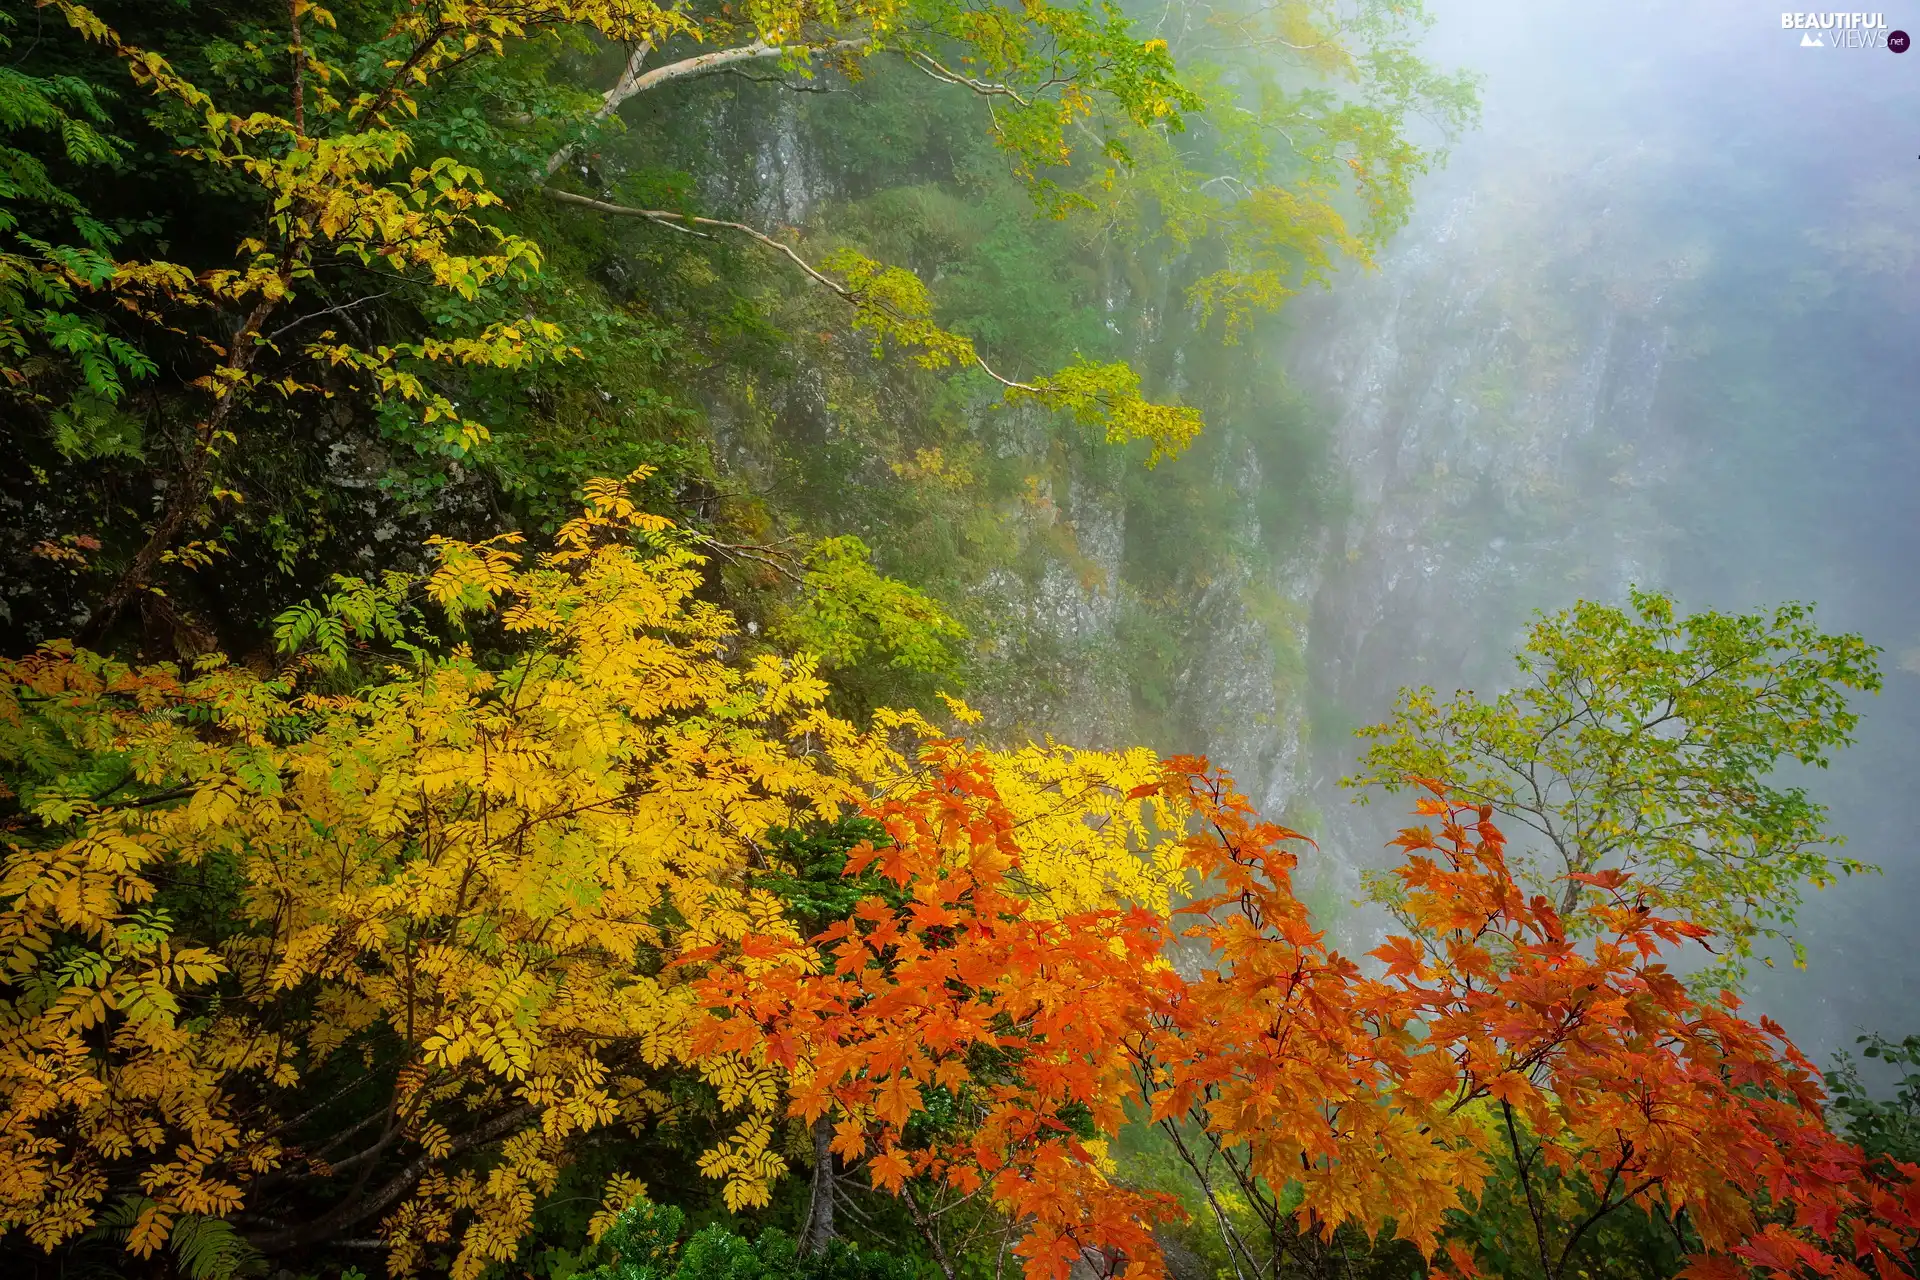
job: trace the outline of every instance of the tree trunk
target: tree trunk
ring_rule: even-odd
[[[809,1207],[799,1247],[803,1256],[816,1256],[824,1252],[835,1235],[834,1216],[837,1187],[834,1166],[835,1158],[831,1148],[833,1129],[830,1114],[823,1114],[812,1123],[811,1132],[814,1160],[812,1173]]]
[[[917,1229],[928,1246],[935,1262],[945,1280],[958,1280],[958,1273],[940,1239],[933,1220],[923,1209],[910,1184],[902,1190],[903,1197]]]

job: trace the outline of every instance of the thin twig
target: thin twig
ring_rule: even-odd
[[[1003,96],[1011,99],[1023,107],[1031,107],[1030,101],[1008,85],[981,81],[950,69],[926,53],[916,50],[900,50],[909,62],[928,76],[944,83],[969,89],[982,96]]]
[[[556,201],[615,216],[634,217],[685,232],[695,227],[709,227],[737,232],[786,257],[810,278],[853,306],[873,305],[852,289],[816,268],[789,245],[747,224],[666,210],[648,209],[619,205],[551,187],[543,187],[543,192]],[[970,353],[973,364],[988,376],[1009,390],[1036,396],[1048,395],[1046,388],[1002,376],[974,348]]]
[[[314,312],[303,314],[265,336],[262,341],[271,344],[283,335],[305,323],[324,316],[344,313],[355,307],[386,298],[396,293],[398,289],[391,289],[384,292],[359,298]]]

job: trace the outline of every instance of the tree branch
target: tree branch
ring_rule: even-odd
[[[817,269],[790,246],[755,228],[742,223],[665,210],[653,210],[619,205],[551,187],[542,187],[543,192],[556,201],[615,216],[634,217],[689,234],[702,235],[694,228],[707,227],[728,230],[745,236],[786,257],[810,278],[856,308],[863,301],[855,291]],[[1047,393],[1042,387],[1002,376],[976,350],[971,350],[973,365],[1007,389],[1044,397]]]
[[[1633,1144],[1622,1140],[1620,1157],[1611,1170],[1598,1207],[1571,1232],[1561,1253],[1558,1272],[1563,1274],[1580,1238],[1606,1215],[1635,1199],[1657,1183],[1659,1178],[1649,1177],[1616,1200],[1610,1199],[1633,1155]]]
[[[683,231],[696,227],[713,227],[737,232],[785,256],[816,282],[850,303],[857,303],[857,297],[849,288],[813,267],[790,246],[746,224],[665,210],[651,210],[619,205],[548,187],[543,192],[558,202],[577,206],[616,216],[635,217]]]
[[[352,1227],[385,1210],[402,1198],[435,1162],[457,1155],[507,1134],[537,1112],[537,1107],[527,1103],[502,1114],[455,1140],[447,1154],[438,1157],[424,1151],[406,1164],[394,1177],[370,1195],[354,1197],[317,1219],[250,1242],[262,1253],[281,1253],[327,1240],[332,1233]]]
[[[1505,1126],[1517,1173],[1525,1194],[1544,1280],[1557,1280],[1558,1273],[1551,1261],[1547,1244],[1543,1210],[1530,1174],[1531,1156],[1523,1157],[1518,1139],[1517,1122],[1510,1103],[1503,1099],[1501,1105]]]
[[[913,50],[901,50],[902,55],[913,65],[931,78],[950,85],[967,88],[979,95],[989,97],[998,96],[1007,97],[1023,107],[1031,106],[1029,100],[1006,84],[982,81],[952,70],[924,52]]]
[[[928,1245],[936,1263],[946,1280],[957,1280],[957,1272],[946,1251],[931,1220],[924,1211],[917,1197],[910,1186],[902,1186],[902,1194],[916,1228]]]
[[[305,54],[300,24],[301,0],[288,0],[291,33],[290,52],[292,67],[292,84],[291,89],[294,132],[300,137],[306,134],[304,103]]]
[[[646,58],[653,52],[654,43],[651,39],[634,44],[615,85],[604,93],[601,106],[597,108],[592,118],[595,125],[603,122],[614,114],[624,102],[638,90],[634,87],[640,78]],[[550,179],[578,147],[577,141],[564,144],[550,156],[544,168],[544,176]],[[678,13],[684,6],[684,0],[676,0],[669,12]]]
[[[406,79],[421,60],[426,57],[453,28],[444,21],[434,25],[405,60],[399,63],[388,84],[363,110],[350,110],[349,119],[362,115],[369,119],[378,119],[400,94]]]
[[[837,52],[867,46],[871,37],[858,37],[819,44],[776,45],[757,40],[747,45],[698,55],[659,67],[630,79],[616,100],[610,93],[611,110],[630,98],[670,82],[704,75],[741,63],[797,55]]]

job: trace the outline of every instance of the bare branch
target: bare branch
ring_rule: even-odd
[[[902,1186],[902,1196],[909,1209],[911,1218],[930,1250],[936,1263],[946,1280],[957,1280],[957,1271],[941,1241],[932,1220],[925,1212],[911,1186]]]
[[[967,88],[982,96],[1001,96],[1009,98],[1024,107],[1032,105],[1028,100],[1008,85],[982,81],[952,70],[924,52],[913,50],[901,50],[910,63],[927,75],[946,84]]]
[[[654,49],[653,40],[644,40],[633,45],[619,77],[614,86],[604,93],[602,103],[592,118],[596,125],[611,117],[628,98],[638,91],[636,85],[642,77],[642,68]],[[568,142],[549,158],[544,170],[545,177],[551,178],[578,146],[576,142]],[[684,7],[685,0],[676,0],[668,12],[677,13]]]
[[[1501,1104],[1504,1123],[1517,1174],[1524,1192],[1542,1273],[1546,1280],[1557,1280],[1558,1272],[1551,1259],[1547,1240],[1544,1213],[1539,1194],[1531,1176],[1531,1163],[1541,1150],[1537,1145],[1534,1151],[1523,1156],[1518,1135],[1517,1122],[1510,1104],[1503,1098]]]
[[[633,78],[616,98],[609,93],[610,111],[631,97],[670,82],[704,75],[742,63],[758,60],[836,52],[864,47],[870,43],[870,37],[859,37],[817,44],[776,45],[757,40],[747,45],[698,55],[659,67]]]
[[[619,205],[552,188],[544,188],[546,194],[554,200],[616,216],[635,217],[680,230],[696,227],[711,227],[736,231],[787,257],[812,279],[852,304],[858,300],[850,289],[816,269],[788,245],[746,224],[665,210],[651,210]]]
[[[304,314],[266,335],[261,341],[271,345],[291,330],[311,321],[328,315],[343,314],[354,308],[392,296],[398,289],[390,289],[379,293],[358,298],[317,311]]]
[[[356,1194],[317,1218],[275,1232],[249,1242],[264,1254],[280,1253],[330,1239],[334,1233],[353,1227],[390,1207],[408,1193],[436,1158],[423,1151],[371,1195]],[[478,1126],[475,1130],[455,1139],[448,1154],[457,1154],[503,1137],[539,1111],[530,1104],[517,1107]]]
[[[731,563],[752,562],[772,570],[796,584],[803,584],[805,579],[794,567],[799,561],[787,544],[790,540],[766,544],[740,544],[728,543],[703,534],[695,534],[692,539],[696,545]]]
[[[556,201],[611,215],[638,218],[687,233],[700,234],[694,228],[707,227],[728,230],[745,236],[786,257],[814,281],[857,308],[863,301],[855,291],[816,268],[789,245],[753,227],[742,223],[665,210],[653,210],[619,205],[547,186],[543,192]],[[974,365],[1006,389],[1043,397],[1047,393],[1039,386],[1005,377],[993,369],[975,349],[971,354]]]

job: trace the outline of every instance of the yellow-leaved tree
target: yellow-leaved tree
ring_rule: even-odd
[[[586,1132],[654,1120],[664,1073],[698,1071],[740,1121],[700,1162],[736,1206],[762,1202],[784,1166],[767,1116],[782,1081],[727,1054],[693,1060],[686,1035],[695,1004],[675,957],[746,938],[795,938],[778,899],[750,882],[769,857],[767,832],[834,818],[917,781],[936,730],[917,715],[880,711],[864,731],[826,713],[813,658],[746,653],[727,613],[696,598],[701,563],[686,532],[633,506],[624,482],[604,481],[546,551],[524,557],[513,534],[476,544],[436,539],[431,573],[341,582],[331,597],[281,615],[282,669],[262,673],[211,655],[191,666],[134,666],[60,642],[0,667],[0,775],[11,780],[0,899],[0,1228],[50,1248],[106,1223],[140,1256],[221,1229],[270,1256],[378,1235],[397,1275],[446,1245],[462,1278],[512,1256]],[[1164,896],[1173,874],[1134,861],[1144,818],[1125,796],[1154,771],[1147,754],[1074,754],[1050,747],[998,756],[1008,803],[1028,830],[1030,889],[1060,909],[1123,896]]]

